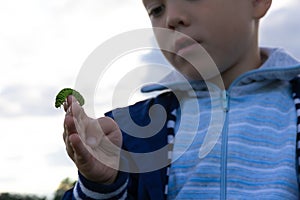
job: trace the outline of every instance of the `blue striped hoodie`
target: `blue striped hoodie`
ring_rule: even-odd
[[[180,109],[177,109],[176,135],[172,156],[173,160],[170,171],[168,190],[168,199],[298,199],[299,193],[296,169],[296,137],[297,129],[296,124],[297,116],[291,92],[290,80],[300,74],[300,63],[281,49],[269,49],[261,49],[268,54],[268,60],[258,69],[247,72],[236,79],[226,91],[215,87],[208,92],[203,83],[195,84],[196,92],[184,91],[190,95],[185,95],[180,101]],[[138,175],[120,172],[118,178],[113,185],[102,185],[91,182],[79,174],[79,180],[74,188],[66,193],[64,199],[158,199],[164,187],[165,168],[151,173]],[[164,143],[156,139],[157,143],[145,144],[142,140],[129,146],[142,148],[152,145],[158,148]],[[167,78],[168,82],[162,84],[168,87],[177,89],[176,77]],[[144,87],[144,91],[149,92],[162,89],[160,85]],[[139,108],[138,114],[143,115],[144,111]],[[149,104],[137,103],[135,107]],[[124,146],[127,139],[127,135],[124,139]]]
[[[289,81],[299,73],[299,62],[289,56],[282,49],[263,49],[269,56],[268,60],[258,69],[246,73],[237,78],[225,92],[215,87],[213,97],[205,90],[198,88],[196,95],[192,95],[182,100],[181,118],[176,137],[173,153],[174,162],[171,167],[169,186],[169,199],[299,199],[296,166],[296,135],[297,131],[296,122],[297,118]],[[204,158],[199,157],[199,151],[209,130],[218,136],[217,142]],[[212,113],[213,107],[221,109],[215,109],[219,117],[217,125],[222,124],[221,128],[214,126]],[[195,121],[199,121],[197,134],[192,132]],[[197,98],[200,112],[194,107],[193,98]]]

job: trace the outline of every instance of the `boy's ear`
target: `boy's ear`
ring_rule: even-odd
[[[252,0],[253,7],[254,9],[253,16],[255,19],[259,19],[263,17],[266,14],[272,3],[272,0]]]

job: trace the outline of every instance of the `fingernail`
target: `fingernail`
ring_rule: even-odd
[[[66,124],[64,124],[64,130],[67,135],[68,135],[69,131],[68,133],[68,128]]]
[[[64,110],[67,111],[68,107],[68,102],[66,100],[63,104]]]
[[[67,109],[66,114],[71,114],[71,106]]]

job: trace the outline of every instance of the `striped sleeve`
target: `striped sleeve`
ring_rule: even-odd
[[[121,199],[126,199],[127,195],[128,175],[127,173],[123,172],[119,172],[117,179],[113,184],[109,185],[105,185],[96,183],[88,180],[79,173],[79,179],[76,184],[73,190],[73,198],[77,200],[92,200],[96,199],[100,200]]]
[[[296,153],[296,159],[298,174],[298,183],[300,183],[300,76],[299,74],[296,78],[291,81],[292,82],[293,96],[296,109],[297,115],[297,136]]]

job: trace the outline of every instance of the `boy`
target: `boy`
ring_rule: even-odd
[[[183,33],[202,45],[216,64],[224,82],[224,89],[218,80],[218,74],[210,74],[209,79],[196,72],[202,69],[195,68],[181,57],[189,57],[201,67],[201,59],[195,60],[196,45],[186,38],[175,40],[173,45],[175,53],[163,52],[168,61],[181,73],[190,80],[195,81],[196,96],[189,96],[187,91],[181,91],[182,95],[177,100],[172,92],[164,93],[155,98],[137,103],[129,108],[131,116],[137,124],[145,126],[150,122],[149,109],[153,104],[160,104],[165,108],[168,115],[168,121],[157,134],[149,138],[134,138],[118,127],[126,126],[126,118],[122,121],[110,119],[121,119],[122,109],[107,113],[107,117],[96,119],[89,118],[71,95],[67,98],[64,136],[67,152],[79,170],[79,180],[74,188],[65,194],[64,199],[212,199],[298,199],[299,194],[297,178],[296,153],[297,116],[292,96],[290,81],[300,73],[300,63],[280,49],[264,49],[258,47],[258,33],[259,21],[266,13],[271,5],[272,0],[143,0],[153,26]],[[172,165],[168,166],[169,162],[161,168],[146,172],[142,170],[132,173],[118,168],[128,169],[134,167],[140,169],[144,167],[133,155],[120,153],[117,147],[136,153],[145,153],[158,150],[169,143],[167,152],[172,150]],[[221,135],[207,154],[199,157],[199,147],[203,144],[210,125],[211,109],[215,104],[224,108],[221,114]],[[201,84],[203,79],[219,87],[215,90],[220,96],[215,102],[210,97],[207,86]],[[190,130],[191,122],[200,116],[200,120],[196,132]],[[190,102],[196,98],[201,112],[197,112]],[[192,143],[185,149],[186,139],[194,135]],[[156,33],[157,40],[161,47],[165,45],[159,34]],[[167,139],[176,132],[175,140]],[[160,89],[154,86],[151,90]],[[146,159],[144,165],[148,164]]]

